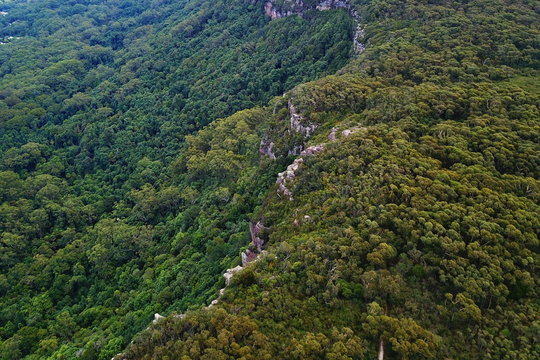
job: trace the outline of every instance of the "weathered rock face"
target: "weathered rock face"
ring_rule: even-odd
[[[295,179],[296,177],[296,172],[304,161],[304,157],[312,156],[316,155],[324,150],[325,146],[324,144],[319,144],[307,148],[300,153],[300,157],[295,159],[292,164],[290,164],[284,172],[279,173],[276,182],[278,185],[277,193],[283,195],[291,201],[294,200],[292,192],[287,186],[287,183]]]
[[[261,141],[259,149],[259,153],[264,156],[268,156],[270,159],[274,160],[276,159],[276,155],[274,153],[273,149],[275,145],[273,141],[266,137],[264,137]]]
[[[265,1],[265,13],[273,19],[276,19],[292,15],[298,15],[302,16],[307,11],[316,9],[321,11],[342,8],[350,11],[351,7],[348,0],[322,0],[318,1],[300,0],[284,0],[280,1],[272,0]]]
[[[331,141],[335,141],[336,139],[336,135],[338,128],[334,127],[333,127],[330,132],[328,136],[328,139]]]
[[[241,256],[242,266],[245,266],[251,262],[255,261],[257,258],[257,253],[248,249],[248,250],[245,251],[241,253]]]
[[[234,274],[244,269],[243,268],[243,267],[239,265],[240,266],[234,267],[236,268],[228,269],[223,275],[224,279],[225,277],[226,286],[229,286],[231,282],[231,280]]]
[[[296,178],[298,170],[304,162],[306,157],[315,156],[325,150],[326,144],[322,143],[323,144],[314,145],[307,148],[300,152],[298,157],[288,166],[286,170],[278,174],[276,182],[278,184],[277,195],[282,195],[291,201],[294,200],[292,190],[288,187],[292,181]],[[364,127],[355,127],[341,131],[340,136],[344,138],[348,137],[358,132],[368,130]],[[331,130],[327,138],[332,142],[337,141],[339,128],[334,126]],[[289,110],[293,115],[294,108],[290,102],[289,105]],[[291,126],[294,131],[293,122],[292,117],[291,119]],[[295,222],[295,226],[300,223]],[[301,132],[303,131],[297,130],[297,131]],[[253,231],[252,236],[253,238]]]
[[[324,150],[325,146],[325,144],[321,144],[317,145],[311,146],[302,151],[300,155],[303,156],[311,156],[316,155]]]
[[[341,132],[343,137],[348,137],[351,135],[356,133],[360,131],[367,131],[367,128],[363,127],[352,127],[354,128],[347,129]]]
[[[265,227],[260,221],[255,224],[252,222],[250,222],[249,226],[252,242],[255,247],[259,253],[261,252],[264,244],[264,240],[259,237],[260,233],[265,229]]]
[[[291,116],[290,119],[290,129],[296,133],[300,133],[307,139],[314,133],[317,128],[317,124],[310,123],[304,116],[297,111],[295,107],[291,101],[289,101],[288,106],[289,112]]]
[[[304,4],[303,0],[286,0],[282,6],[276,5],[276,0],[268,1],[264,5],[266,15],[272,18],[273,20],[281,18],[292,15],[302,15],[307,9]]]
[[[154,316],[154,321],[153,319],[152,323],[155,324],[160,321],[160,320],[166,318],[158,313],[155,313]]]

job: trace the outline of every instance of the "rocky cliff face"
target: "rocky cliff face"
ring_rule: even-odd
[[[273,19],[276,19],[292,15],[298,15],[302,16],[307,11],[316,9],[319,10],[326,10],[343,8],[349,11],[353,9],[348,0],[321,0],[315,1],[311,0],[270,0],[265,2],[265,13]]]
[[[358,12],[348,0],[267,0],[264,4],[264,9],[267,16],[274,20],[288,16],[295,15],[303,16],[308,10],[317,10],[322,11],[336,9],[345,9],[351,16],[355,20],[356,24],[355,30],[353,35],[354,49],[355,53],[359,54],[363,52],[365,48],[363,41],[364,31],[360,21],[360,16]]]

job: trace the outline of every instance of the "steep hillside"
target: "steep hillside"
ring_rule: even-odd
[[[539,289],[540,175],[540,8],[536,0],[217,0],[72,0],[6,1],[0,3],[0,350],[0,359],[253,359],[539,359]]]
[[[211,307],[157,320],[151,328],[141,333],[118,359],[537,359],[540,355],[539,341],[538,264],[540,220],[540,96],[538,89],[540,63],[538,5],[533,1],[395,1],[375,0],[354,2],[365,32],[366,51],[337,74],[299,86],[265,107],[242,112],[209,126],[188,141],[188,147],[175,163],[176,175],[204,181],[204,189],[229,194],[218,209],[222,213],[234,210],[242,196],[258,179],[269,178],[274,182],[260,198],[251,220],[252,243],[226,276],[228,285]],[[275,13],[283,14],[301,2],[271,2]],[[310,16],[295,7],[290,14]]]
[[[187,142],[198,141],[188,136],[217,119],[264,103],[301,83],[338,71],[352,55],[353,22],[345,11],[316,12],[305,18],[291,17],[271,22],[264,13],[263,4],[243,0],[225,1],[188,0],[158,1],[49,0],[0,2],[0,272],[0,359],[109,359],[127,346],[135,334],[146,328],[156,312],[167,314],[201,307],[211,302],[224,281],[220,275],[238,259],[239,250],[249,242],[248,221],[273,180],[271,175],[254,178],[255,173],[246,173],[245,184],[214,189],[210,173],[216,170],[224,181],[233,179],[220,166],[225,161],[233,171],[235,165],[226,153],[216,153],[213,165],[203,158],[186,163],[174,161]],[[249,149],[258,138],[237,137]]]

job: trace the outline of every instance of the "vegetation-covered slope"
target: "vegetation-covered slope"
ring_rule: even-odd
[[[244,112],[211,125],[189,141],[189,147],[176,163],[180,174],[195,172],[206,180],[205,189],[234,192],[250,172],[277,176],[274,165],[283,170],[297,158],[284,183],[293,198],[277,185],[271,186],[252,219],[266,225],[260,236],[265,242],[265,253],[234,276],[217,306],[162,320],[140,335],[118,359],[374,359],[378,356],[390,359],[535,359],[539,357],[538,287],[540,138],[538,76],[540,62],[538,8],[535,1],[397,1],[377,0],[357,2],[366,28],[367,51],[338,74],[300,86],[264,108]],[[266,144],[272,142],[276,160],[260,155],[259,138]],[[299,145],[313,146],[312,155],[293,155]],[[303,137],[303,128],[319,126],[312,138]],[[236,194],[227,200],[233,205]]]
[[[538,255],[540,167],[538,4],[532,0],[353,1],[365,27],[366,51],[334,75],[296,87],[282,97],[294,85],[341,69],[351,54],[352,23],[344,11],[310,12],[269,22],[264,16],[265,1],[172,1],[107,2],[97,1],[6,3],[1,37],[18,36],[0,47],[1,190],[0,359],[108,359],[136,338],[118,358],[137,359],[372,359],[384,352],[384,359],[538,359]],[[249,221],[263,223],[264,254],[235,275],[216,306],[197,310],[218,297],[224,269],[236,266],[249,241]],[[155,311],[168,315],[187,311],[185,317],[170,316],[143,332]],[[290,169],[283,184],[291,196],[275,183],[279,172]],[[275,6],[291,5],[284,1],[273,1]]]
[[[200,307],[213,299],[222,282],[221,273],[237,259],[240,248],[248,243],[248,214],[262,201],[262,193],[273,181],[270,176],[260,178],[248,172],[243,183],[220,189],[208,188],[201,162],[189,162],[189,173],[172,163],[185,143],[185,136],[216,119],[264,103],[300,83],[337,71],[351,55],[352,20],[342,11],[315,13],[307,19],[290,18],[269,22],[260,5],[245,1],[157,1],[51,0],[0,2],[0,72],[0,359],[109,359],[128,345],[133,335],[147,327],[155,312],[166,313]],[[257,138],[238,137],[243,146],[252,148]]]

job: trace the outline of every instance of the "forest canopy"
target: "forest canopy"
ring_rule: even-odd
[[[38,2],[0,2],[0,82],[0,359],[111,359],[194,359],[372,359],[383,354],[385,359],[535,359],[540,358],[538,277],[540,214],[540,8],[535,0],[416,1],[354,0],[344,9],[314,11],[318,1],[304,1],[303,11],[271,21],[266,1],[234,0],[151,1],[50,0]],[[290,9],[286,0],[271,2],[276,13]],[[242,263],[243,267],[226,281],[221,274]],[[365,52],[354,54],[353,39],[365,44]],[[155,312],[167,316],[150,326]]]
[[[240,249],[248,243],[247,222],[270,178],[260,178],[251,183],[254,173],[246,174],[246,184],[234,188],[229,184],[216,188],[207,186],[202,163],[192,159],[188,173],[174,165],[189,136],[211,122],[244,109],[266,104],[272,97],[282,94],[297,84],[335,72],[345,64],[351,54],[352,20],[342,11],[318,13],[309,18],[289,18],[270,23],[258,5],[243,1],[154,1],[51,0],[35,2],[2,2],[0,21],[0,260],[0,359],[71,359],[76,356],[88,359],[110,359],[131,341],[135,334],[147,327],[155,312],[185,311],[209,302],[223,281],[219,275],[236,260]],[[244,126],[235,131],[246,146],[252,146],[257,136]],[[213,162],[229,163],[225,152]]]

